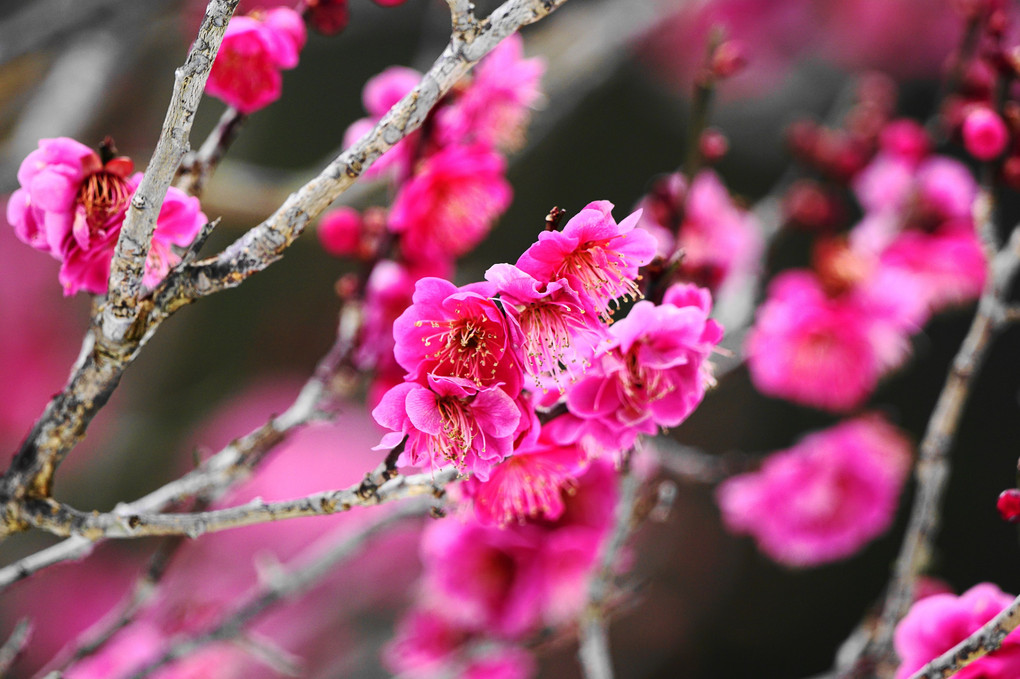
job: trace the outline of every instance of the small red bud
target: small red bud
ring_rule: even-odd
[[[1004,151],[1009,140],[1009,133],[1005,124],[996,112],[986,106],[976,106],[969,111],[964,119],[962,127],[962,133],[964,145],[967,151],[976,158],[983,161],[988,161],[997,157]]]
[[[348,25],[349,15],[347,0],[305,0],[306,9],[305,10],[309,23],[322,35],[334,35],[339,33]]]
[[[732,77],[745,68],[747,64],[746,51],[741,41],[729,40],[720,44],[713,53],[710,68],[714,76],[721,79]]]
[[[1003,520],[1013,523],[1020,521],[1020,490],[1014,489],[1007,489],[999,495],[997,503],[997,508]]]
[[[1004,161],[1002,168],[1002,179],[1006,185],[1015,191],[1020,191],[1020,156],[1011,156]]]
[[[340,257],[355,255],[358,251],[362,235],[362,218],[358,211],[349,207],[343,206],[332,211],[325,216],[320,223],[317,232],[321,244],[328,253]]]
[[[729,150],[729,143],[727,137],[721,132],[713,128],[708,128],[702,132],[699,142],[699,150],[702,157],[706,163],[713,164],[719,161]]]

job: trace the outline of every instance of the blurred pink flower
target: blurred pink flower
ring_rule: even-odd
[[[422,74],[414,69],[400,66],[391,66],[368,80],[362,91],[362,102],[369,116],[356,121],[347,128],[344,135],[343,146],[348,148],[373,127],[391,107],[412,90],[421,80]],[[421,131],[415,130],[374,161],[372,165],[363,173],[366,178],[373,178],[388,174],[394,174],[402,178],[410,172],[414,151],[420,145]]]
[[[832,428],[806,436],[792,448],[769,455],[760,471],[731,477],[718,487],[717,496],[724,523],[731,531],[753,535],[763,552],[780,563],[796,567],[814,566],[848,557],[888,528],[895,513],[901,488],[910,467],[911,446],[902,434],[877,415],[868,415],[844,422]]]
[[[541,98],[540,81],[545,68],[544,62],[539,58],[525,59],[523,55],[523,38],[518,34],[513,34],[501,43],[475,67],[471,81],[460,92],[451,105],[439,111],[437,115],[439,139],[446,144],[471,140],[496,148],[512,150],[523,146],[525,129],[530,113],[530,108]]]
[[[267,10],[257,10],[246,16],[235,16],[230,21],[206,84],[206,93],[220,99],[244,114],[250,114],[265,107],[279,98],[282,91],[281,69],[291,69],[297,65],[300,51],[305,44],[306,34],[304,22],[298,13],[287,7],[274,7]]]
[[[745,353],[752,382],[762,393],[833,412],[843,412],[857,407],[872,393],[882,375],[902,362],[908,354],[913,315],[899,297],[913,289],[907,286],[893,286],[894,298],[880,296],[884,288],[864,287],[829,296],[812,272],[796,270],[782,273],[771,282],[765,302],[761,305],[745,345]]]
[[[502,156],[481,144],[450,145],[427,157],[408,181],[400,187],[390,213],[390,229],[400,235],[401,254],[409,260],[453,259],[469,251],[485,238],[493,224],[511,204],[512,190],[505,178],[506,164]]]
[[[959,596],[949,593],[938,593],[916,601],[896,628],[894,640],[896,652],[902,661],[895,675],[895,679],[906,679],[930,661],[952,648],[1013,602],[1013,595],[1004,593],[993,583],[980,583]],[[1020,632],[1015,630],[1006,637],[998,650],[973,662],[954,675],[962,679],[1009,679],[1020,675]]]

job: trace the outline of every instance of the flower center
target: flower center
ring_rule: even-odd
[[[466,454],[471,448],[474,436],[473,431],[473,421],[468,412],[463,401],[459,398],[445,397],[439,399],[437,405],[442,421],[442,434],[434,438],[436,449],[443,457],[459,465],[464,465]]]
[[[607,241],[587,243],[583,249],[579,248],[565,259],[558,272],[558,276],[571,276],[580,281],[585,293],[592,297],[598,307],[600,316],[608,321],[615,309],[610,308],[611,303],[618,298],[638,299],[642,296],[636,283],[625,275],[625,263],[623,254],[605,248]]]
[[[430,349],[437,344],[440,348],[426,355],[436,361],[435,369],[428,371],[438,375],[447,375],[469,379],[480,386],[492,381],[496,377],[498,357],[493,351],[491,345],[499,336],[486,328],[487,323],[481,319],[455,319],[448,321],[425,321],[439,332],[422,337],[423,344]],[[418,320],[417,325],[424,324]]]
[[[102,234],[109,220],[125,210],[132,194],[127,180],[118,175],[105,170],[100,170],[87,176],[79,189],[77,200],[84,209],[86,220],[91,234]]]

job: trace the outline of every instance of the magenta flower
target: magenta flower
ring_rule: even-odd
[[[905,288],[894,287],[897,298],[889,301],[889,308],[882,314],[871,287],[866,294],[853,291],[833,296],[827,295],[817,278],[809,271],[788,271],[776,277],[770,284],[766,301],[760,308],[744,347],[752,382],[762,393],[834,412],[847,411],[860,405],[872,392],[883,374],[903,361],[909,350],[910,317],[899,318],[899,296]]]
[[[505,526],[510,523],[541,517],[550,520],[558,520],[564,512],[563,494],[586,467],[586,455],[575,445],[561,445],[541,436],[538,441],[520,448],[492,470],[487,481],[472,478],[463,482],[460,487],[465,497],[472,499],[476,515],[483,524]]]
[[[425,159],[410,180],[401,187],[394,201],[390,215],[390,229],[401,236],[401,252],[409,259],[451,259],[470,251],[487,235],[493,223],[509,206],[513,192],[505,178],[506,164],[501,156],[484,145],[474,144],[468,146],[452,145],[444,148]]]
[[[983,161],[991,161],[1003,153],[1009,141],[1009,131],[1002,119],[996,112],[987,106],[981,105],[973,108],[965,117],[962,127],[962,133],[964,145],[968,152],[976,158]]]
[[[406,382],[389,390],[372,413],[377,422],[393,431],[384,438],[379,447],[392,448],[406,436],[406,447],[397,462],[402,465],[437,469],[452,463],[459,471],[474,474],[482,480],[488,479],[490,470],[512,452],[515,434],[521,419],[520,408],[498,385],[480,388],[468,379],[428,375],[429,389],[415,383]]]
[[[459,94],[452,104],[438,112],[438,133],[442,143],[453,143],[467,139],[493,147],[512,150],[520,147],[524,140],[524,131],[530,115],[530,108],[541,98],[540,81],[545,68],[543,60],[537,58],[527,59],[523,58],[523,40],[519,34],[513,34],[501,43],[474,68],[472,80]]]
[[[910,467],[911,448],[904,436],[876,414],[847,421],[827,430],[806,436],[792,448],[770,455],[759,471],[732,477],[718,487],[717,498],[724,522],[731,531],[753,535],[763,552],[780,563],[797,567],[813,566],[848,557],[888,528],[894,516],[900,491]]]
[[[20,239],[62,262],[58,278],[67,296],[83,290],[96,294],[106,294],[110,265],[129,202],[141,181],[141,173],[130,175],[132,164],[128,158],[117,157],[103,163],[95,152],[70,138],[41,139],[39,149],[25,158],[19,171],[20,188],[12,195],[7,207],[8,219]],[[180,259],[171,246],[187,246],[207,221],[197,200],[172,186],[168,191],[158,216],[143,281],[149,287],[155,286]]]
[[[205,90],[209,95],[216,97],[245,114],[250,114],[265,107],[279,98],[282,91],[281,69],[291,69],[297,65],[300,51],[306,42],[306,32],[303,20],[298,13],[288,7],[275,7],[264,11],[256,11],[246,16],[235,16],[230,21],[207,81]]]
[[[977,235],[971,228],[951,228],[932,233],[913,230],[904,232],[897,237],[881,255],[882,266],[907,273],[916,279],[922,295],[921,300],[934,312],[949,306],[976,299],[983,289],[988,269],[983,248]]]
[[[393,324],[393,333],[396,343],[394,352],[398,362],[408,373],[408,379],[424,383],[427,375],[468,379],[480,387],[498,384],[514,399],[520,391],[524,375],[512,350],[506,318],[493,300],[496,288],[486,283],[472,284],[459,288],[440,278],[425,277],[417,281],[412,304]]]
[[[573,382],[590,364],[590,360],[598,343],[607,336],[605,326],[592,314],[586,311],[576,294],[567,284],[565,280],[543,283],[514,266],[507,264],[496,264],[485,273],[486,279],[496,287],[502,307],[506,311],[514,347],[520,364],[545,388],[554,384],[562,393],[561,374]]]
[[[701,401],[712,379],[708,357],[722,336],[722,326],[708,318],[711,302],[709,292],[685,283],[670,292],[665,303],[659,307],[647,301],[637,302],[626,317],[609,328],[610,338],[600,349],[588,374],[567,393],[567,405],[572,414],[586,420],[595,420],[605,427],[618,433],[622,447],[629,447],[639,433],[653,434],[661,427],[674,427],[684,421]],[[683,306],[673,305],[674,299]]]
[[[962,641],[1013,602],[1014,596],[1001,591],[995,584],[981,582],[959,596],[948,593],[938,593],[915,602],[908,613],[897,626],[894,639],[895,649],[902,661],[895,675],[895,679],[906,679],[926,664]],[[960,679],[1008,679],[1020,675],[1020,633],[1015,630],[1006,637],[998,650],[973,662],[954,675]]]
[[[610,318],[612,306],[617,298],[636,299],[642,295],[636,282],[639,268],[649,263],[656,252],[654,239],[646,231],[634,229],[640,218],[640,212],[635,212],[617,224],[611,215],[613,205],[607,201],[591,202],[568,222],[561,231],[540,232],[538,242],[531,246],[517,261],[517,267],[540,281],[548,282],[565,279],[589,311],[604,318]]]

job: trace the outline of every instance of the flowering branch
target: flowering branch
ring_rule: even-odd
[[[380,156],[408,134],[419,128],[431,109],[473,66],[507,37],[523,26],[542,19],[567,0],[508,0],[480,23],[472,42],[461,45],[456,35],[418,85],[395,105],[371,130],[335,159],[314,178],[290,196],[274,214],[246,233],[216,257],[197,262],[166,281],[155,291],[156,307],[170,310],[215,292],[235,287],[249,277],[281,258],[284,251],[302,232],[307,225],[354,183],[361,174]]]
[[[273,606],[288,598],[301,593],[330,573],[339,563],[355,555],[368,540],[405,518],[425,513],[433,503],[427,502],[416,502],[405,504],[338,542],[323,549],[321,545],[313,545],[290,569],[272,574],[261,587],[244,601],[231,613],[225,616],[209,629],[195,636],[175,643],[161,657],[132,674],[130,679],[142,679],[169,663],[192,654],[208,644],[240,637],[247,625]]]
[[[1020,596],[1015,601],[964,640],[927,664],[912,675],[909,679],[944,679],[953,675],[971,663],[1000,648],[1005,638],[1020,625]]]
[[[191,126],[210,71],[229,21],[240,0],[211,0],[197,37],[183,66],[176,71],[174,90],[159,140],[140,185],[131,200],[111,264],[108,306],[104,309],[102,327],[105,336],[115,341],[124,341],[142,310],[137,304],[143,273],[158,215],[167,191],[188,148]]]
[[[1020,266],[1020,225],[1013,232],[1008,243],[992,260],[990,275],[971,326],[955,358],[920,445],[916,471],[918,486],[907,530],[888,590],[883,611],[871,642],[840,676],[847,677],[856,676],[874,665],[893,662],[892,642],[894,629],[913,601],[916,580],[932,547],[939,521],[942,498],[949,475],[949,452],[975,377],[983,362],[992,339],[1006,324],[1006,294]]]

